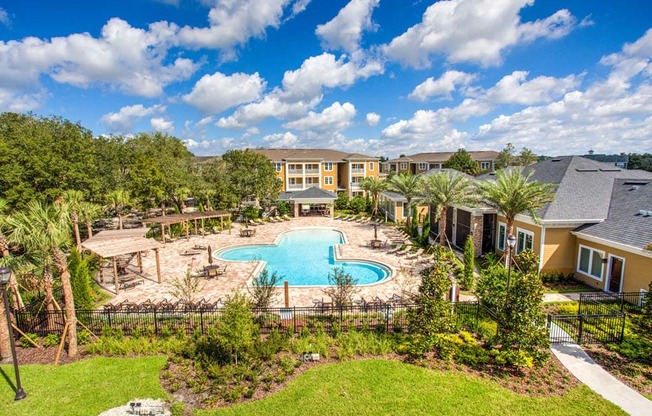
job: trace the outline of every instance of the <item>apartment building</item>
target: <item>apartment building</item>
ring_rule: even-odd
[[[408,173],[416,174],[423,173],[432,169],[442,169],[445,162],[456,152],[434,152],[432,153],[420,153],[389,160],[384,163],[382,171],[385,173]],[[494,169],[494,162],[500,153],[495,151],[468,151],[473,160],[477,162],[482,171],[490,171]]]
[[[340,192],[346,192],[351,197],[365,194],[360,185],[364,178],[372,176],[378,176],[380,168],[378,158],[355,153],[348,153],[327,149],[250,149],[255,152],[266,156],[272,161],[278,176],[283,182],[282,192],[293,192],[302,191],[314,187],[335,193]]]

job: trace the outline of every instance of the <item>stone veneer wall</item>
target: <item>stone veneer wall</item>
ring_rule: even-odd
[[[483,226],[483,215],[471,215],[471,229],[474,247],[474,253],[476,257],[480,256],[482,253]]]

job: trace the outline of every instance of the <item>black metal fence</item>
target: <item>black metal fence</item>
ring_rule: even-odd
[[[273,330],[289,332],[296,334],[306,330],[313,332],[320,328],[330,334],[338,331],[363,330],[380,330],[388,332],[408,332],[408,312],[416,306],[404,304],[380,304],[347,306],[342,308],[326,307],[304,307],[253,309],[253,314],[262,334],[268,334]],[[89,330],[98,335],[107,330],[120,331],[125,335],[130,335],[135,332],[157,336],[174,334],[180,331],[190,335],[196,332],[205,334],[213,324],[219,320],[223,311],[223,307],[190,307],[179,304],[173,304],[166,307],[127,305],[123,308],[107,308],[103,310],[76,310],[78,321]],[[17,325],[24,333],[34,333],[42,337],[52,333],[61,334],[65,323],[64,311],[15,311]],[[475,331],[480,321],[491,318],[484,308],[475,302],[451,303],[451,313],[458,328]]]
[[[604,313],[601,311],[616,309],[624,313],[640,313],[645,301],[645,292],[625,292],[617,293],[594,292],[590,293],[580,293],[579,313]]]

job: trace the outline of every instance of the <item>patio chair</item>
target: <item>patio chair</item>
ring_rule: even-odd
[[[221,231],[218,226],[213,226],[212,229],[213,234],[220,234],[221,232]]]
[[[342,218],[342,214],[340,214],[338,215],[333,217],[333,219],[338,219]]]
[[[412,250],[412,246],[410,245],[406,245],[406,247],[402,250],[399,251],[395,253],[398,256],[400,256],[408,254]]]
[[[257,223],[253,220],[249,219],[248,221],[247,219],[247,223],[250,225],[255,227],[259,225],[258,223]]]
[[[419,248],[415,253],[406,255],[406,259],[411,259],[409,260],[416,259],[417,259],[423,254],[424,250],[425,249]]]
[[[282,216],[283,220],[288,221],[289,221],[293,218],[290,217],[286,214],[285,214]]]
[[[385,253],[390,254],[394,254],[400,251],[402,247],[402,245],[398,245],[386,251],[388,252]]]
[[[223,276],[226,275],[228,267],[228,265],[225,265],[222,269],[217,271],[216,276],[217,277]]]
[[[257,219],[252,220],[259,225],[265,225],[266,223],[265,221],[259,218],[255,218]]]

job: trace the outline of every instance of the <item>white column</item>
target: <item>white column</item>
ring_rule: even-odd
[[[305,163],[303,163],[301,164],[302,168],[302,179],[303,183],[302,185],[302,189],[306,189],[306,178]]]

